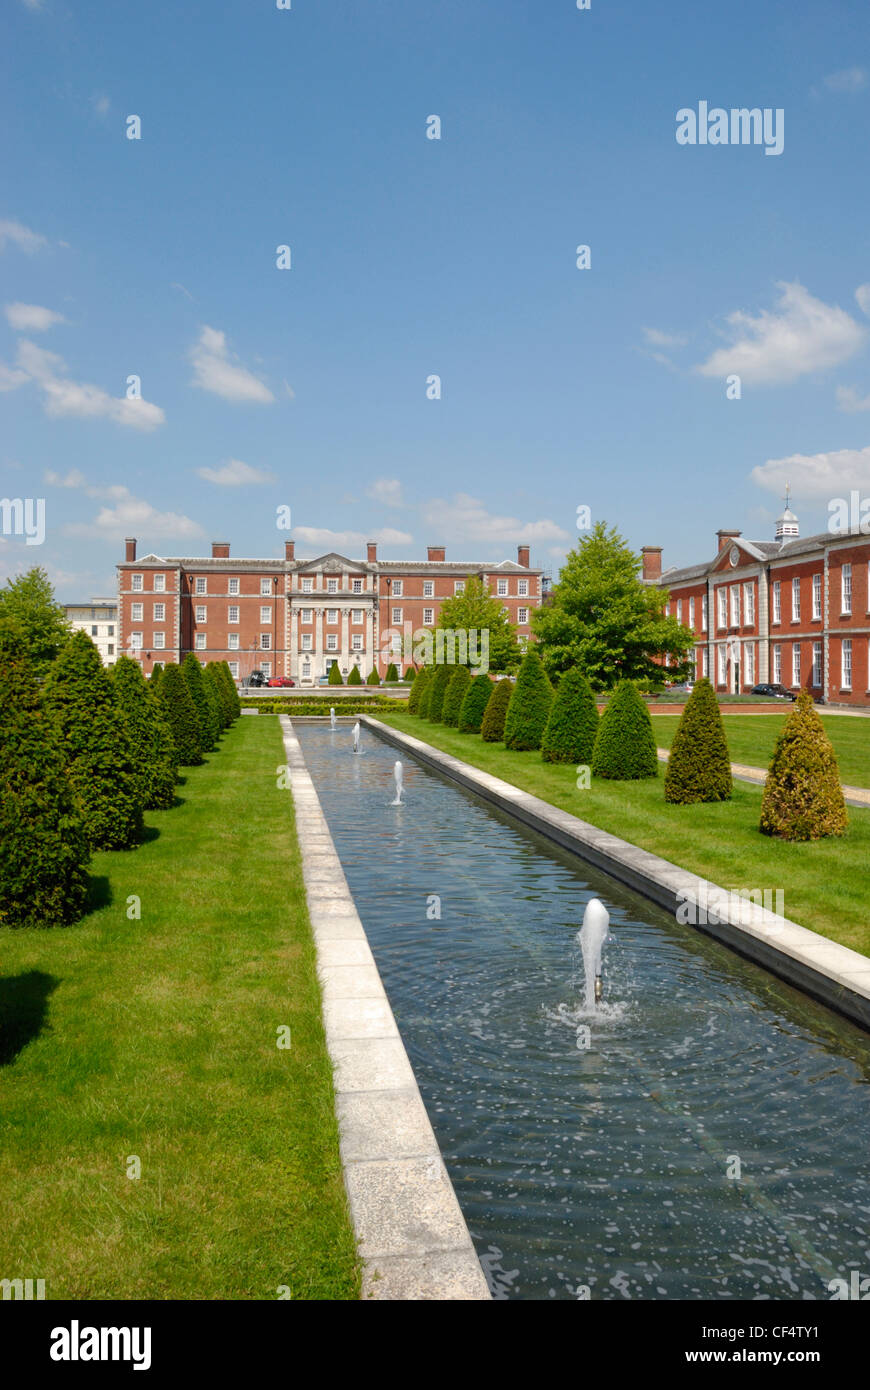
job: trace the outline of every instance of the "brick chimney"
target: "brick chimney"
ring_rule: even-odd
[[[646,546],[641,548],[642,564],[642,578],[647,581],[656,581],[661,577],[662,569],[662,547]]]
[[[285,540],[285,561],[295,561],[295,542],[292,540]]]
[[[517,556],[518,564],[524,568],[529,568],[530,560],[530,549],[528,545],[518,545],[517,550]]]
[[[429,546],[427,549],[427,558],[429,562],[444,562],[446,554],[445,546]]]
[[[136,558],[137,544],[136,538],[125,538],[125,562],[135,562]]]
[[[230,542],[212,542],[212,558],[219,558],[228,559],[230,555]]]
[[[729,530],[721,529],[716,532],[718,543],[718,554],[735,539],[741,537],[741,530]]]
[[[367,544],[367,562],[372,563],[377,563],[377,543],[370,540]]]

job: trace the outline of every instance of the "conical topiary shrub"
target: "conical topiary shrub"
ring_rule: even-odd
[[[81,813],[66,774],[65,756],[54,721],[42,704],[23,642],[10,632],[0,636],[0,926],[45,927],[70,923],[80,916],[86,903],[89,850]]]
[[[241,712],[241,704],[236,683],[229,666],[228,662],[225,660],[217,664],[222,671],[229,698],[228,704],[232,719],[238,718]]]
[[[432,692],[434,684],[435,670],[430,670],[418,700],[416,713],[418,717],[428,719]]]
[[[207,664],[203,670],[203,680],[206,694],[212,708],[213,717],[220,735],[230,722],[224,701],[225,692],[221,687],[215,668],[212,664]]]
[[[540,749],[549,716],[553,698],[552,688],[536,648],[531,646],[522,661],[505,720],[504,737],[505,747],[516,751]]]
[[[216,720],[204,686],[203,669],[199,661],[193,653],[187,653],[181,667],[182,675],[186,682],[195,707],[199,724],[199,743],[202,752],[209,752],[214,749],[219,732]]]
[[[760,828],[763,833],[791,841],[807,841],[844,834],[849,823],[835,754],[809,692],[804,688],[797,698],[776,743],[762,798]]]
[[[395,663],[391,662],[388,666],[385,676],[385,682],[398,682],[399,678],[398,671]]]
[[[156,693],[145,680],[138,661],[121,654],[111,672],[118,704],[139,778],[141,805],[147,809],[164,809],[173,806],[177,778],[174,745],[171,732]]]
[[[578,666],[574,667],[561,674],[541,744],[543,761],[590,766],[599,722],[596,701],[589,682]]]
[[[199,719],[189,688],[180,668],[175,663],[168,663],[165,667],[158,691],[158,696],[171,731],[179,767],[199,765],[203,760],[200,742]]]
[[[430,678],[430,673],[427,667],[421,666],[415,677],[408,697],[408,712],[412,714],[418,714],[420,701],[424,690]]]
[[[332,686],[338,686],[344,684],[342,675],[337,661],[333,661],[329,671],[328,680],[328,684]]]
[[[499,742],[503,741],[506,716],[513,692],[513,683],[505,678],[495,683],[481,722],[481,737],[484,742]]]
[[[222,728],[228,728],[235,718],[235,703],[234,692],[228,683],[228,670],[224,662],[212,662],[205,667],[206,676],[213,681],[220,705],[222,718]]]
[[[351,668],[348,677],[347,685],[351,685],[358,686],[362,684],[362,679],[358,665],[354,664]]]
[[[471,683],[471,675],[467,666],[458,666],[455,670],[448,684],[442,708],[442,723],[453,728],[458,726],[460,712],[465,695]]]
[[[373,668],[370,672],[366,679],[366,685],[380,686],[381,682],[379,674],[376,668]]]
[[[634,780],[657,777],[658,773],[657,751],[649,712],[635,684],[628,680],[622,680],[612,693],[600,722],[592,757],[592,771],[594,776],[615,780]]]
[[[437,667],[431,685],[431,690],[428,707],[428,717],[431,722],[441,722],[443,713],[443,705],[449,683],[456,669],[455,666],[444,664]]]
[[[156,693],[160,678],[162,675],[163,667],[161,663],[157,662],[153,665],[150,677],[148,681],[149,688]]]
[[[488,675],[483,673],[473,679],[467,689],[462,702],[458,724],[459,731],[465,733],[479,733],[484,715],[493,690],[493,683]]]
[[[81,808],[85,833],[92,848],[119,849],[134,846],[142,833],[142,803],[139,773],[119,709],[114,684],[89,636],[78,630],[63,648],[48,675],[45,687],[45,704],[58,729],[66,761],[67,776]]]
[[[728,748],[718,701],[714,689],[706,677],[697,681],[681,715],[670,753],[665,776],[665,800],[670,803],[688,804],[729,800],[732,794],[732,780]]]

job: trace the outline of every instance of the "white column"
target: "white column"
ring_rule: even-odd
[[[369,672],[375,665],[374,654],[374,606],[367,606],[366,615],[365,639],[366,651],[362,662],[364,678]]]
[[[350,614],[348,608],[344,607],[341,612],[341,641],[340,666],[347,666],[349,673],[351,659],[350,654],[349,623]]]

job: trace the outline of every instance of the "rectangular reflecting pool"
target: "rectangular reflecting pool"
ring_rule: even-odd
[[[350,727],[294,726],[491,1290],[496,1299],[740,1299],[829,1300],[831,1279],[870,1274],[870,1038],[855,1026],[525,828],[456,785],[403,755],[405,804],[392,806],[395,750],[364,728],[359,756],[352,753]],[[582,964],[576,938],[589,897],[600,897],[611,914],[610,937],[604,949],[604,1000],[599,1012],[584,1013]]]

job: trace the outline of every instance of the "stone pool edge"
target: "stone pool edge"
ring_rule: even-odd
[[[491,1296],[430,1121],[290,717],[282,714],[280,720],[321,990],[327,1047],[333,1066],[341,1161],[351,1217],[363,1266],[362,1300],[490,1301]]]
[[[403,749],[593,865],[674,914],[682,902],[710,902],[727,890],[559,809],[545,801],[363,713],[358,719],[391,745]],[[720,923],[689,923],[870,1031],[870,959],[757,904],[748,904],[738,915],[729,909]]]

